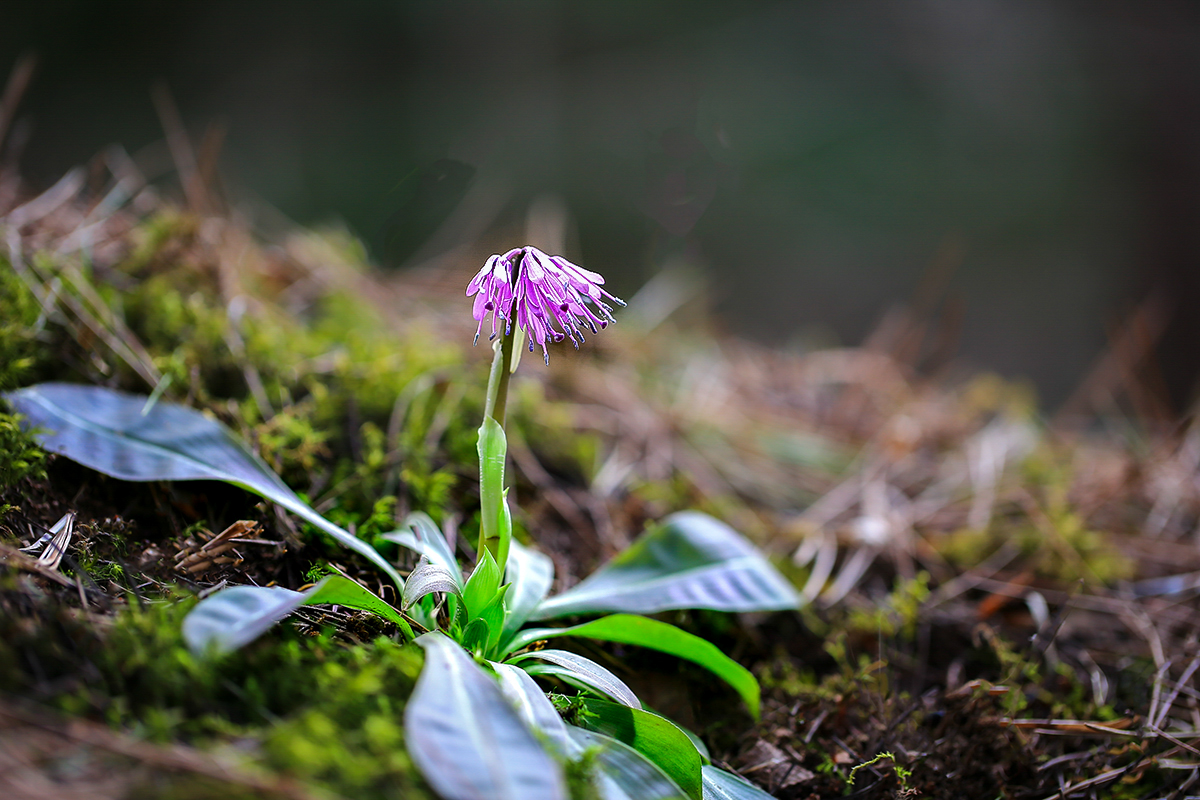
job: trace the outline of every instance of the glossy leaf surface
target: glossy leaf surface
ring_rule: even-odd
[[[440,633],[429,633],[416,639],[425,649],[426,663],[404,711],[408,751],[430,785],[446,800],[565,800],[567,792],[561,768],[521,720],[496,683],[459,645]]]
[[[612,672],[588,658],[563,650],[545,649],[522,654],[522,662],[531,675],[543,674],[564,675],[577,681],[616,701],[634,708],[641,709],[642,705],[632,690]],[[530,662],[545,661],[557,669],[549,669]]]
[[[700,755],[686,734],[671,722],[660,716],[611,701],[584,696],[579,699],[586,710],[583,724],[588,728],[623,742],[654,763],[690,798],[702,800],[702,761]]]
[[[597,787],[603,800],[683,800],[684,794],[659,767],[629,746],[613,738],[565,723],[543,692],[526,672],[512,665],[493,663],[504,694],[530,729],[538,732],[547,744],[559,757],[575,759],[590,747],[599,749],[595,761]]]
[[[703,800],[771,800],[772,796],[764,791],[735,775],[715,767],[707,765],[702,768],[703,792]]]
[[[365,556],[402,588],[404,580],[373,547],[325,519],[301,500],[264,462],[223,425],[194,409],[167,402],[149,403],[149,398],[93,386],[46,382],[3,395],[24,418],[23,425],[40,429],[35,436],[43,447],[117,479],[132,481],[180,480],[219,480],[237,485],[276,503],[319,528],[341,544]]]
[[[460,581],[455,581],[455,575],[440,564],[432,563],[427,556],[422,556],[416,567],[409,575],[404,587],[402,605],[407,610],[411,605],[427,595],[434,592],[456,594],[460,592]]]
[[[683,800],[687,796],[662,769],[635,749],[618,740],[600,733],[573,726],[567,725],[567,729],[573,741],[581,751],[588,748],[600,748],[595,761],[598,788],[604,800]]]
[[[623,612],[648,614],[666,610],[696,608],[730,611],[782,610],[798,607],[801,599],[789,582],[772,566],[755,546],[722,522],[703,513],[691,511],[674,514],[603,567],[566,592],[543,601],[532,616],[533,620],[596,612]]]
[[[414,634],[407,621],[391,606],[358,584],[342,576],[335,575],[327,577],[306,591],[299,592],[277,587],[235,586],[216,592],[198,603],[184,619],[181,632],[189,648],[197,654],[209,652],[220,654],[235,650],[245,645],[300,607],[321,604],[334,604],[371,611],[394,622],[411,638]]]
[[[469,619],[475,619],[492,603],[499,588],[501,576],[500,570],[489,550],[481,550],[475,569],[467,580],[461,596]]]
[[[462,573],[452,549],[444,534],[427,514],[416,512],[407,516],[403,528],[381,535],[383,539],[406,547],[428,558],[430,562],[441,567],[454,578],[458,589],[462,590]]]
[[[760,689],[752,673],[724,654],[713,644],[667,623],[635,615],[617,614],[571,627],[528,629],[520,632],[508,645],[509,651],[513,652],[538,640],[566,636],[576,636],[645,647],[686,659],[706,668],[731,685],[744,700],[753,716],[758,717],[760,698]]]
[[[563,758],[575,758],[580,751],[569,738],[566,725],[543,691],[523,669],[509,664],[490,662],[497,675],[501,691],[529,729],[543,736],[556,755]]]

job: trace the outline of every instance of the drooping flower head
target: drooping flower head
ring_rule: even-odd
[[[542,347],[544,359],[548,365],[547,342],[560,342],[569,337],[577,349],[584,340],[583,327],[594,333],[615,321],[609,301],[624,307],[624,302],[600,287],[606,282],[601,275],[582,268],[559,256],[551,256],[530,245],[490,257],[466,288],[467,297],[475,296],[473,316],[479,323],[475,338],[477,344],[487,315],[491,315],[491,339],[498,334],[498,320],[504,320],[504,335],[510,335],[513,321],[528,334],[530,352],[538,345]]]

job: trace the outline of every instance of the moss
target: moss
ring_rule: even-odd
[[[403,706],[422,664],[418,647],[399,647],[384,638],[366,646],[352,648],[314,668],[315,684],[312,705],[272,725],[261,742],[266,765],[329,788],[347,797],[416,798],[427,796],[404,745]]]
[[[0,493],[28,479],[46,479],[45,465],[46,456],[31,434],[21,429],[19,415],[0,412]]]
[[[7,261],[0,259],[0,392],[20,387],[32,373],[45,353],[44,347],[37,341],[37,322],[42,309],[36,298]]]
[[[850,611],[847,627],[849,631],[892,638],[898,636],[910,641],[915,637],[920,608],[930,594],[930,575],[922,571],[914,579],[898,580],[895,589],[879,603],[867,609],[855,608]]]
[[[602,795],[596,782],[596,757],[599,752],[598,748],[589,748],[582,753],[579,758],[567,762],[564,766],[568,792],[572,800],[601,800]]]
[[[130,523],[120,518],[110,518],[93,525],[80,525],[72,552],[75,562],[97,584],[104,587],[109,581],[120,586],[126,579],[124,561],[128,554],[128,543],[127,536],[130,530]]]
[[[307,637],[286,626],[245,649],[215,662],[195,658],[183,644],[179,624],[192,603],[188,600],[127,607],[115,616],[108,631],[102,636],[67,608],[41,602],[31,616],[27,587],[10,575],[0,579],[0,683],[72,714],[94,717],[152,741],[186,740],[201,746],[233,736],[242,741],[249,759],[269,771],[285,773],[343,796],[378,798],[422,798],[428,795],[404,748],[403,709],[423,662],[419,647],[403,647],[384,637],[356,647],[341,643],[329,632]]]

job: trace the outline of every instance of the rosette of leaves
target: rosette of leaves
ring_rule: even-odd
[[[752,544],[719,520],[694,511],[673,514],[584,581],[552,597],[553,567],[548,556],[515,542],[503,488],[504,430],[485,421],[480,443],[485,539],[491,540],[465,575],[448,540],[427,515],[415,514],[386,538],[421,555],[417,566],[404,580],[379,552],[309,509],[261,460],[221,424],[193,409],[96,387],[46,383],[4,395],[46,448],[111,476],[134,481],[216,479],[244,487],[307,519],[340,543],[367,557],[395,582],[402,600],[399,610],[350,579],[332,574],[305,591],[253,586],[228,587],[200,601],[184,620],[183,636],[194,651],[216,657],[249,643],[302,605],[335,604],[370,611],[396,623],[402,640],[413,640],[425,650],[425,666],[404,712],[409,753],[432,787],[447,800],[551,800],[568,797],[564,765],[588,755],[595,767],[595,788],[605,800],[766,798],[766,793],[710,764],[699,739],[642,705],[634,692],[607,668],[577,653],[543,645],[567,636],[650,648],[697,663],[728,683],[757,717],[760,687],[751,673],[704,639],[645,615],[676,609],[707,609],[735,612],[792,609],[800,603],[797,593]],[[548,676],[578,689],[571,723],[564,721],[536,680]],[[546,623],[564,617],[591,618],[561,627]]]

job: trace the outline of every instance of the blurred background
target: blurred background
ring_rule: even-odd
[[[627,297],[666,267],[703,274],[719,324],[733,334],[796,348],[861,343],[897,303],[939,320],[940,340],[962,365],[1030,378],[1048,411],[1061,405],[1112,341],[1141,343],[1129,365],[1176,412],[1192,402],[1200,360],[1200,4],[1183,0],[1006,3],[999,0],[830,0],[786,3],[677,0],[658,2],[307,2],[7,0],[0,7],[0,78],[29,53],[37,65],[4,142],[4,158],[16,161],[32,189],[43,188],[111,143],[124,145],[148,175],[174,180],[161,115],[173,103],[202,155],[214,152],[224,193],[233,207],[277,210],[299,224],[342,224],[366,242],[374,260],[396,270],[438,264],[461,272],[463,285],[479,265],[460,256],[473,245],[512,246],[530,202],[548,192],[565,199],[573,220],[567,255],[608,276],[614,292]]]

